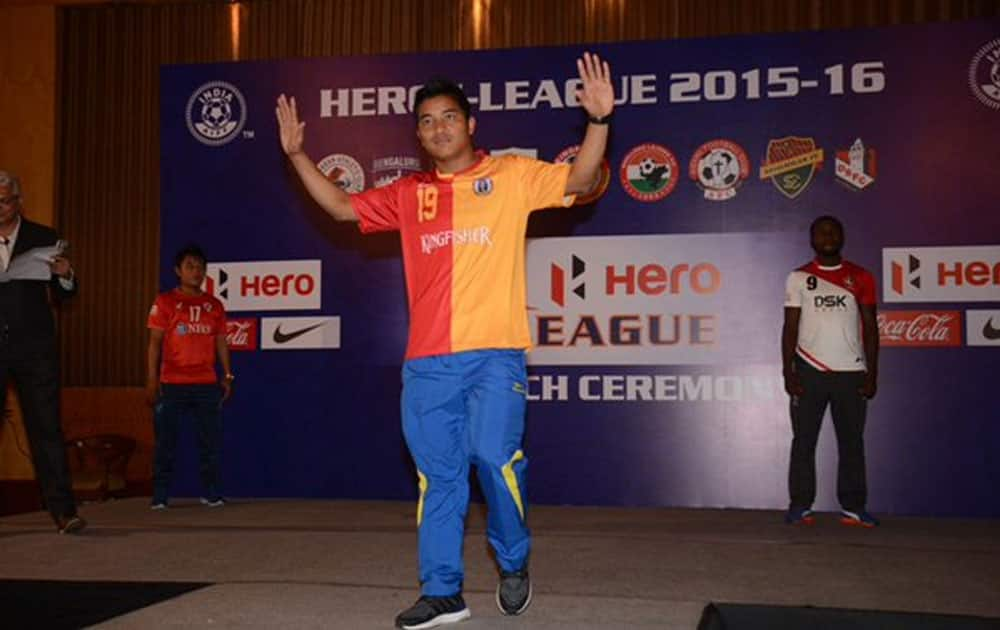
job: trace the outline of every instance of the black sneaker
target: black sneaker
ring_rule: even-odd
[[[405,630],[420,630],[458,622],[468,618],[472,615],[460,593],[453,596],[441,597],[421,596],[414,605],[397,616],[395,622],[396,627]]]
[[[529,606],[532,596],[532,589],[528,571],[524,569],[516,572],[510,572],[500,571],[500,580],[496,593],[496,602],[501,612],[505,615],[519,615]]]

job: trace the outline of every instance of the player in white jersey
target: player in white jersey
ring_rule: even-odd
[[[879,340],[876,319],[876,295],[874,278],[869,271],[841,258],[845,232],[840,221],[830,216],[820,216],[810,227],[811,243],[816,255],[814,260],[789,274],[786,285],[782,350],[785,389],[791,398],[790,410],[793,432],[789,476],[790,503],[785,519],[788,524],[813,524],[812,505],[816,494],[815,450],[824,414],[829,404],[838,442],[838,499],[841,505],[841,523],[872,528],[880,523],[866,509],[867,493],[863,436],[867,403],[876,393]]]

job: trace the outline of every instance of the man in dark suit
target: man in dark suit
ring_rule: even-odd
[[[59,410],[59,374],[58,351],[52,305],[76,293],[77,283],[69,260],[57,254],[49,260],[52,276],[48,279],[19,279],[6,274],[0,278],[0,410],[5,403],[8,377],[12,379],[18,394],[37,478],[46,505],[60,533],[77,533],[87,524],[77,513],[68,467]],[[55,246],[59,240],[52,229],[23,219],[20,183],[16,177],[0,170],[0,270],[7,272],[18,258],[36,248]]]

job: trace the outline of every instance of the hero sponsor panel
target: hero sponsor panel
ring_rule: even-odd
[[[1000,245],[976,246],[883,248],[882,252],[883,266],[883,296],[885,302],[959,302],[1000,301]]]
[[[256,261],[208,263],[204,290],[220,300],[228,312],[246,311],[299,310],[312,310],[321,308],[321,293],[322,277],[320,260],[287,260],[283,261]]]

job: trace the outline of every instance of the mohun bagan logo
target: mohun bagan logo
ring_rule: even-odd
[[[982,46],[971,61],[968,73],[968,80],[970,88],[977,99],[985,105],[995,110],[1000,110],[1000,37]]]
[[[579,279],[586,272],[586,262],[582,259],[575,255],[571,255],[570,277],[567,284],[567,270],[552,262],[550,269],[551,289],[550,296],[553,302],[561,307],[565,307],[568,285],[575,285],[569,290],[581,299],[586,299],[586,283]]]
[[[891,281],[892,289],[896,294],[903,295],[906,291],[906,287],[909,286],[918,290],[921,288],[921,279],[919,273],[921,263],[919,259],[912,255],[908,255],[904,265],[894,260],[891,264]]]
[[[656,202],[668,196],[677,186],[679,171],[678,162],[672,151],[660,145],[648,143],[634,147],[623,159],[620,169],[620,181],[625,192],[635,199],[644,202]]]
[[[317,164],[318,168],[329,180],[349,194],[361,193],[364,189],[365,181],[364,171],[358,161],[346,154],[330,154],[321,159]]]
[[[210,146],[219,146],[227,143],[236,138],[246,122],[247,109],[245,99],[239,90],[232,84],[220,81],[213,81],[204,84],[195,90],[189,99],[185,111],[186,121],[189,130],[196,140]]]
[[[771,179],[773,184],[782,194],[791,199],[796,198],[812,181],[814,173],[821,168],[824,157],[823,149],[817,147],[814,139],[790,136],[769,141],[764,162],[760,170],[761,180]]]

